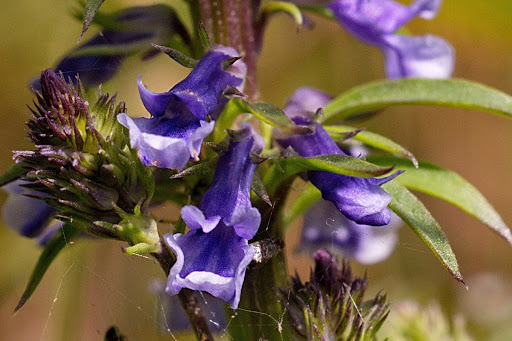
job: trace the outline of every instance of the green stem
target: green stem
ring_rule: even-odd
[[[235,321],[229,325],[230,336],[237,340],[258,340],[263,339],[272,340],[289,339],[290,333],[286,325],[282,325],[284,313],[282,305],[277,299],[275,288],[288,285],[289,276],[287,269],[285,255],[282,253],[263,264],[247,270],[241,296],[240,309],[230,314],[237,316]],[[255,205],[262,214],[262,225],[258,234],[261,238],[274,238],[283,239],[281,226],[286,195],[290,187],[289,182],[284,183],[277,192],[284,196],[276,200],[274,206],[270,207],[262,201],[258,201]],[[268,226],[264,222],[269,222]]]

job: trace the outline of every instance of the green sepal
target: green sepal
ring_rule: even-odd
[[[33,270],[26,287],[14,311],[14,314],[20,310],[33,294],[47,270],[56,257],[60,252],[80,230],[70,224],[65,224],[51,239],[45,247],[38,260]]]
[[[405,78],[400,80],[371,82],[351,89],[335,98],[324,108],[324,116],[321,122],[332,122],[345,120],[357,114],[379,110],[398,105],[433,105],[480,110],[486,112],[493,113],[512,118],[512,97],[496,89],[470,81],[458,79],[417,79]]]
[[[214,171],[217,162],[219,157],[220,156],[216,155],[207,160],[193,165],[176,174],[170,176],[170,179],[177,179],[193,175],[202,175],[207,174]]]
[[[116,207],[116,210],[123,219],[117,224],[113,225],[120,239],[126,241],[130,244],[130,247],[124,248],[123,251],[129,255],[139,255],[161,251],[160,237],[158,231],[157,224],[155,220],[143,214],[140,210],[140,206],[135,206],[133,214],[129,214]]]
[[[0,177],[0,187],[1,187],[18,179],[23,175],[27,173],[27,169],[23,168],[23,163],[16,163],[3,174]]]
[[[382,188],[393,196],[389,206],[420,238],[426,244],[454,278],[467,287],[459,270],[457,261],[446,236],[435,219],[419,199],[415,196],[404,186],[395,180],[382,185]]]
[[[302,13],[299,7],[291,2],[279,1],[271,1],[263,7],[262,11],[264,15],[271,15],[275,13],[283,12],[289,15],[293,18],[297,25],[303,25],[303,18]]]
[[[106,0],[87,0],[84,10],[84,18],[82,31],[79,37],[78,41],[79,43],[81,39],[88,29],[94,18],[99,9],[104,2]]]
[[[252,191],[262,200],[270,206],[274,206],[273,205],[267,192],[262,180],[259,172],[257,168],[256,170],[253,177],[251,187]]]
[[[481,193],[472,185],[458,174],[452,171],[444,169],[434,164],[422,161],[419,164],[419,168],[415,169],[402,159],[391,157],[378,156],[367,158],[373,162],[382,166],[391,165],[395,165],[396,169],[407,170],[395,180],[410,189],[419,191],[439,198],[454,205],[466,213],[477,219],[486,225],[492,230],[497,233],[512,244],[512,234],[510,230],[504,222],[501,217]]]
[[[175,61],[179,63],[181,65],[188,68],[193,68],[197,65],[198,61],[198,60],[192,58],[179,51],[169,47],[162,46],[152,43],[151,45],[155,48],[162,52],[166,54]]]
[[[304,157],[294,156],[275,160],[275,164],[271,166],[265,175],[263,183],[272,197],[273,193],[279,186],[281,182],[298,173],[311,170],[320,171],[325,171],[349,176],[364,177],[374,177],[383,175],[391,171],[394,167],[381,167],[370,163],[363,160],[346,155],[333,154],[331,155],[320,155],[312,157]]]
[[[391,153],[395,154],[400,155],[409,159],[417,169],[418,165],[418,162],[412,153],[400,145],[389,139],[381,135],[368,131],[364,130],[360,130],[359,132],[350,138],[352,138],[363,143],[368,146]],[[341,125],[334,126],[324,126],[325,130],[330,133],[331,137],[334,137],[338,134],[343,134],[352,132],[357,130],[353,127]]]

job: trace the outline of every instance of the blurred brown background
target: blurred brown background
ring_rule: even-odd
[[[120,243],[84,240],[66,249],[49,271],[31,300],[15,317],[12,313],[40,251],[31,240],[21,238],[4,226],[0,226],[0,340],[101,340],[108,326],[115,324],[133,340],[170,339],[156,331],[158,303],[149,289],[151,278],[164,278],[154,261],[140,257],[126,257],[120,251]],[[433,300],[441,301],[446,314],[463,313],[475,338],[481,340],[512,340],[512,248],[481,224],[450,205],[419,194],[445,231],[459,260],[460,268],[469,286],[469,291],[452,279],[433,255],[407,227],[401,228],[399,244],[390,258],[382,263],[368,267],[354,266],[358,272],[368,271],[371,291],[386,290],[392,302],[413,298],[425,304]],[[479,188],[508,224],[512,226],[512,121],[488,113],[433,107],[401,107],[388,110],[360,125],[389,137],[409,149],[420,159],[425,159],[456,171]],[[264,100],[282,106],[295,88],[304,85],[314,86],[335,95],[362,83],[384,77],[382,56],[378,50],[360,43],[343,31],[336,23],[314,17],[315,30],[299,29],[286,15],[276,15],[267,29],[259,65],[259,85]],[[70,0],[4,1],[0,4],[0,74],[2,87],[0,102],[3,127],[0,172],[12,165],[12,150],[30,148],[24,132],[24,123],[28,117],[26,105],[33,99],[26,84],[43,69],[53,66],[67,51],[75,46],[82,25],[69,15],[76,2]],[[512,94],[512,4],[508,1],[451,0],[445,2],[439,15],[432,21],[416,19],[406,27],[416,34],[434,33],[448,39],[457,51],[454,77],[474,80]],[[105,92],[119,91],[119,98],[126,100],[131,115],[144,114],[137,92],[135,79],[141,73],[152,91],[165,91],[187,74],[187,70],[170,62],[166,56],[160,56],[144,64],[133,58],[124,64],[118,77],[103,86]],[[290,254],[290,269],[306,276],[310,263],[309,256]],[[128,5],[156,3],[152,1],[111,1],[106,1],[105,10],[112,10]],[[301,229],[297,226],[289,230],[288,243],[293,243]]]

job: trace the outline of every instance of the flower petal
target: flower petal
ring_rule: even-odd
[[[141,75],[137,79],[139,92],[143,105],[150,114],[155,117],[160,117],[164,115],[170,101],[173,96],[170,92],[159,93],[155,93],[149,90],[143,85]]]
[[[137,149],[139,157],[142,163],[147,166],[156,166],[162,168],[176,169],[180,171],[185,167],[187,163],[191,158],[197,160],[201,144],[203,139],[210,134],[214,127],[214,122],[196,121],[187,121],[184,116],[183,122],[176,120],[152,118],[153,119],[141,118],[133,119],[124,113],[122,113],[117,116],[119,123],[129,129],[131,147]]]
[[[205,233],[209,233],[217,226],[221,219],[221,217],[217,215],[216,216],[212,216],[206,219],[202,211],[196,207],[191,205],[185,205],[181,210],[181,216],[184,221],[190,229],[195,230],[201,229]]]
[[[385,37],[386,45],[381,48],[386,58],[386,74],[389,79],[394,79],[406,77],[431,78],[447,78],[451,76],[454,66],[454,49],[448,42],[441,38],[432,35],[418,36],[389,35]]]
[[[2,217],[5,224],[20,234],[27,237],[36,237],[42,234],[47,226],[56,214],[56,210],[43,201],[25,196],[25,194],[35,193],[20,186],[26,182],[21,180],[17,180],[2,187],[9,195],[2,207]]]
[[[171,295],[175,295],[184,287],[194,290],[205,291],[229,303],[232,308],[236,309],[239,304],[241,289],[245,275],[246,268],[252,260],[255,252],[253,248],[248,245],[247,240],[238,236],[232,228],[221,224],[209,233],[205,233],[200,230],[192,230],[185,235],[179,234],[165,234],[164,239],[175,254],[177,259],[170,271],[166,291]]]
[[[304,216],[304,226],[300,244],[298,250],[308,252],[312,254],[322,247],[329,250],[335,254],[344,257],[350,256],[354,258],[359,262],[363,264],[371,264],[376,263],[385,259],[390,255],[397,241],[396,229],[401,225],[401,219],[393,213],[391,221],[387,226],[373,226],[358,224],[344,217],[331,202],[321,200],[308,210]]]

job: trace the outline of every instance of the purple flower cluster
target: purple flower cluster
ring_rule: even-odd
[[[198,160],[200,150],[203,139],[211,133],[214,127],[214,117],[210,116],[220,112],[227,102],[222,92],[228,87],[234,87],[242,91],[246,72],[246,65],[239,60],[224,66],[223,62],[239,56],[234,49],[218,45],[208,51],[192,71],[189,76],[165,93],[154,93],[148,90],[142,85],[141,78],[137,79],[142,102],[153,118],[142,118],[132,119],[126,114],[119,114],[118,119],[121,124],[129,129],[131,147],[137,149],[140,160],[145,165],[173,169],[182,170],[189,160]]]
[[[260,212],[250,204],[250,191],[252,178],[257,165],[251,160],[251,153],[259,153],[263,148],[263,141],[252,129],[249,125],[245,125],[231,141],[228,150],[219,159],[212,185],[204,195],[198,208],[190,205],[183,207],[181,211],[182,217],[191,230],[186,234],[167,234],[163,237],[178,259],[170,271],[166,291],[175,296],[183,287],[207,292],[229,303],[232,308],[237,308],[240,298],[241,289],[247,267],[254,257],[255,251],[248,243],[249,239],[253,238],[259,227],[261,220]]]
[[[389,224],[392,214],[387,206],[392,199],[391,195],[385,192],[380,186],[398,176],[402,171],[397,171],[393,175],[383,178],[361,178],[321,171],[308,171],[308,178],[322,193],[323,198],[330,201],[349,219],[359,224],[373,225],[377,226]],[[315,122],[311,116],[317,109],[326,105],[329,100],[329,96],[317,90],[309,88],[301,88],[293,95],[284,111],[297,125],[315,125],[315,132],[307,135],[298,135],[282,134],[278,138],[278,143],[285,149],[289,147],[293,148],[300,156],[307,157],[332,154],[345,154],[332,139],[321,125]]]
[[[451,45],[443,39],[434,35],[416,36],[407,36],[396,32],[406,23],[417,16],[426,19],[432,19],[440,8],[441,0],[416,0],[409,7],[392,0],[336,0],[325,5],[331,10],[338,21],[344,28],[358,39],[366,43],[380,48],[386,59],[386,74],[389,79],[408,77],[431,78],[449,78],[453,70],[454,60],[454,51]]]

